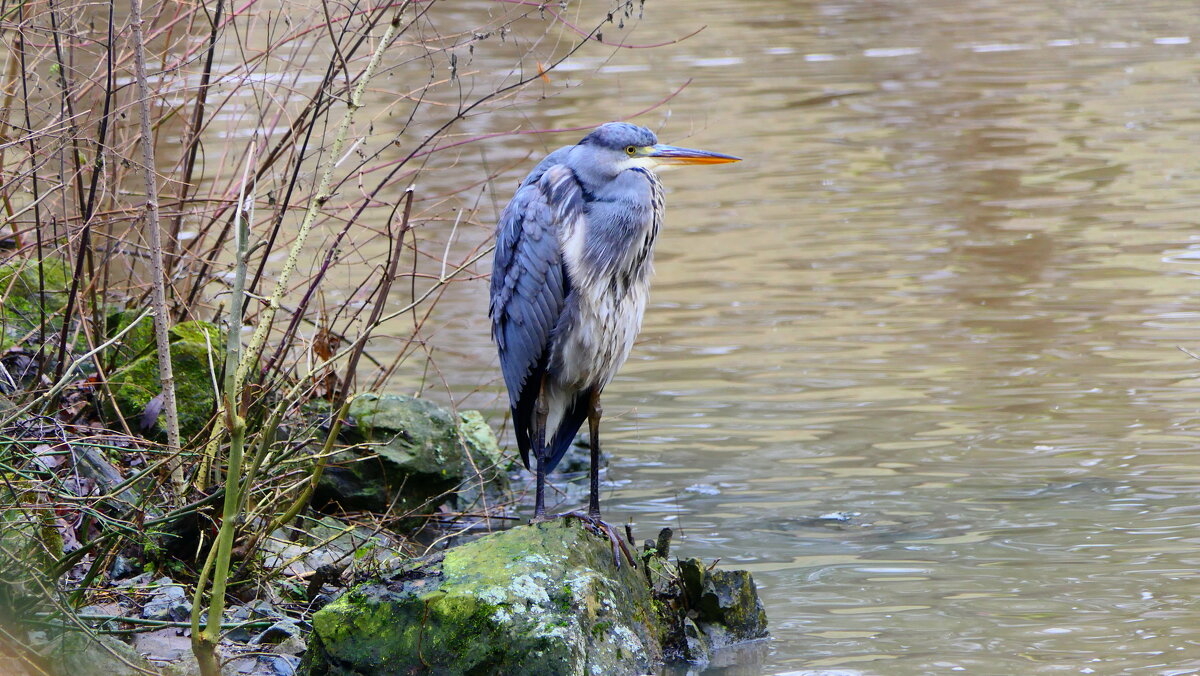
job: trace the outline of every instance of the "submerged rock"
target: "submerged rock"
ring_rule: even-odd
[[[686,646],[679,646],[683,653],[680,657],[695,662],[707,662],[713,650],[766,636],[767,617],[750,572],[743,570],[708,569],[699,559],[680,560],[677,569],[683,584],[671,589],[686,608],[682,639]]]
[[[345,509],[362,509],[380,512],[427,514],[462,490],[501,490],[508,485],[498,441],[477,412],[467,411],[460,415],[427,400],[401,395],[365,394],[352,401],[349,413],[356,424],[343,428],[342,439],[355,446],[334,456],[325,470],[314,496],[314,504],[335,504]]]
[[[668,657],[706,661],[710,650],[720,644],[765,636],[765,618],[748,572],[699,570],[696,596],[685,591],[680,570],[650,552],[641,567],[615,566],[610,542],[574,520],[557,520],[492,534],[411,564],[378,581],[360,585],[314,615],[303,672],[310,675],[475,674],[619,675],[648,673]],[[686,650],[689,635],[694,647]]]

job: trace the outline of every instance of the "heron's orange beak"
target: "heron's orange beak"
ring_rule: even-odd
[[[654,159],[656,164],[676,165],[689,164],[716,164],[736,162],[742,159],[737,157],[708,151],[658,144],[648,148],[645,156]]]

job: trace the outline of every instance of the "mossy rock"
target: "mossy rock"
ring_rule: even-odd
[[[109,371],[122,365],[127,364],[153,351],[155,347],[153,316],[148,315],[135,326],[123,335],[119,341],[101,353],[102,362]],[[111,339],[127,327],[142,314],[131,310],[118,310],[107,314],[104,333],[107,338]]]
[[[751,574],[745,570],[710,569],[698,558],[679,560],[677,567],[687,601],[685,605],[693,611],[695,624],[702,633],[708,648],[715,649],[741,642],[765,637],[767,633],[767,617]]]
[[[214,324],[201,321],[187,321],[172,327],[169,334],[171,355],[181,435],[186,439],[194,436],[204,429],[216,408],[216,393],[213,388],[212,367],[219,367],[224,358],[224,337]],[[136,423],[151,402],[161,392],[157,351],[152,345],[149,350],[110,375],[109,384],[122,416],[136,429],[142,426]],[[165,436],[161,412],[145,432],[158,438]],[[105,415],[115,423],[118,413],[109,401],[105,401]]]
[[[66,262],[58,258],[45,258],[40,261],[30,259],[13,259],[0,266],[0,345],[0,349],[7,349],[30,335],[35,343],[48,339],[35,333],[40,330],[43,313],[47,319],[47,334],[57,334],[62,325],[60,313],[65,307],[69,293],[71,274]]]
[[[349,411],[353,424],[343,427],[342,440],[353,447],[333,456],[323,475],[314,497],[315,504],[376,511],[392,510],[396,513],[428,513],[460,491],[504,490],[507,486],[506,466],[495,436],[477,411],[469,411],[459,414],[426,400],[403,395],[362,394],[352,401]]]
[[[383,581],[361,585],[314,615],[313,630],[303,669],[308,675],[497,674],[564,676],[644,674],[662,660],[662,632],[643,573],[627,565],[616,568],[610,542],[573,520],[558,520],[488,535],[407,567]]]
[[[640,558],[640,569],[615,565],[610,542],[573,519],[520,527],[487,536],[403,566],[384,579],[361,585],[315,614],[304,670],[309,676],[426,673],[452,676],[462,674],[641,674],[654,671],[663,659],[707,663],[717,648],[766,637],[766,617],[750,572],[706,567],[698,560],[669,561],[670,531],[665,529]]]
[[[63,538],[56,526],[53,511],[45,504],[22,503],[6,500],[6,504],[0,507],[0,579],[5,583],[32,583],[33,578],[43,576],[63,554]],[[4,477],[7,484],[20,486],[21,481],[15,477]],[[35,494],[31,492],[22,494],[22,499]]]

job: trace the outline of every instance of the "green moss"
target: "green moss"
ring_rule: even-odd
[[[36,321],[39,305],[39,289],[45,287],[45,309],[48,314],[60,311],[65,306],[70,285],[71,274],[65,261],[57,258],[41,259],[40,267],[38,260],[18,259],[0,265],[0,297],[4,297],[4,311],[26,316],[30,320]],[[42,281],[39,285],[39,273]]]
[[[103,351],[100,356],[101,362],[109,372],[144,355],[154,347],[154,338],[153,317],[147,316],[122,336],[118,342]],[[116,310],[107,315],[103,332],[106,338],[111,339],[131,324],[141,313],[130,310]]]
[[[66,305],[71,279],[69,268],[63,259],[47,258],[41,261],[26,259],[14,259],[0,266],[0,349],[5,349],[16,344],[40,329],[43,315],[45,316],[48,335],[58,334],[63,323],[59,315]],[[39,342],[45,338],[34,335],[33,339]]]
[[[615,570],[607,541],[576,524],[560,521],[511,529],[448,550],[443,558],[397,576],[400,582],[364,586],[314,615],[314,647],[309,673],[333,673],[320,666],[335,664],[357,673],[398,674],[426,668],[440,674],[582,674],[586,665],[596,665],[605,674],[641,674],[656,660],[657,646],[652,643],[653,631],[632,619],[649,607],[648,590],[640,574],[627,567]],[[406,628],[379,628],[390,621]]]
[[[216,407],[216,394],[213,388],[213,369],[218,368],[223,359],[223,339],[217,327],[207,322],[190,321],[181,323],[172,329],[170,348],[181,434],[186,438],[194,436],[204,429]],[[139,417],[161,390],[157,350],[150,350],[110,375],[110,388],[120,409],[119,414],[127,419]],[[104,412],[113,420],[118,413],[109,401]],[[163,432],[161,413],[153,432],[161,436]],[[210,339],[205,343],[204,335]]]
[[[363,585],[316,614],[306,663],[307,674],[567,674],[642,674],[653,669],[667,647],[676,656],[704,662],[713,648],[765,635],[765,619],[750,575],[744,571],[710,570],[695,558],[681,562],[678,568],[660,557],[646,557],[652,572],[614,566],[609,541],[572,520],[558,520],[495,533],[450,549],[432,559],[403,567],[387,580]]]
[[[334,456],[322,477],[314,500],[317,505],[335,503],[345,508],[383,511],[391,508],[394,513],[428,513],[457,493],[461,497],[467,492],[507,486],[507,478],[502,469],[498,444],[478,412],[468,412],[462,416],[426,400],[400,395],[364,394],[353,399],[349,412],[356,425],[343,427],[342,440],[355,446]],[[415,526],[419,521],[415,519],[404,525]]]
[[[201,321],[185,321],[177,324],[169,329],[169,342],[182,341],[194,342],[200,344],[209,344],[216,348],[224,345],[224,336],[218,327],[211,322]]]

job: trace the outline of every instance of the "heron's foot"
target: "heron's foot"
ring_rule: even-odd
[[[621,566],[621,554],[635,570],[637,564],[625,541],[620,536],[615,528],[601,519],[599,515],[575,511],[559,514],[557,518],[576,518],[589,527],[598,534],[602,534],[608,538],[611,544],[614,564],[619,570]]]

